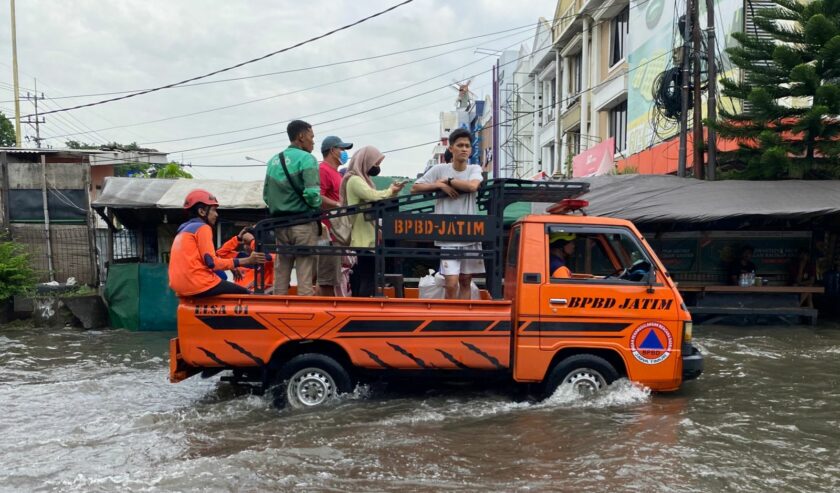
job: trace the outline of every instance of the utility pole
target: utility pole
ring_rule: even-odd
[[[20,105],[18,71],[17,57],[16,36],[15,4],[15,0],[10,0],[11,14],[11,28],[12,50],[12,58],[13,80],[14,87],[15,115],[16,147],[21,147]]]
[[[678,176],[682,177],[686,177],[687,131],[687,117],[689,105],[689,65],[690,55],[688,46],[691,34],[692,15],[693,9],[692,4],[693,0],[687,0],[683,36],[684,42],[682,52],[681,103],[679,141],[678,172]]]
[[[693,63],[693,158],[693,173],[695,178],[702,180],[704,179],[704,165],[702,111],[701,63],[701,35],[699,21],[699,0],[692,1],[692,40],[691,47]]]
[[[715,57],[716,47],[714,17],[714,0],[706,0],[707,16],[707,53],[708,75],[708,120],[712,123],[716,121],[716,96],[717,86],[716,82],[717,74]],[[707,180],[715,180],[716,158],[716,131],[712,126],[708,126],[708,158]]]
[[[45,120],[44,117],[39,117],[38,101],[45,99],[42,92],[39,98],[37,91],[37,80],[35,80],[34,85],[35,94],[31,94],[27,91],[26,99],[33,102],[35,110],[34,115],[34,122],[31,116],[27,118],[28,119],[24,123],[34,126],[36,132],[36,136],[34,139],[37,148],[41,148],[41,143],[43,139],[40,136],[40,124],[45,124]]]

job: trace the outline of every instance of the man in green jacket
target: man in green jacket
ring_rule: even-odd
[[[270,214],[275,217],[289,216],[321,208],[319,167],[317,160],[311,153],[314,148],[314,133],[310,124],[300,120],[295,120],[287,125],[287,132],[290,142],[289,147],[268,161],[264,186],[264,200],[268,206]],[[275,271],[274,294],[288,295],[292,268],[296,268],[297,280],[297,294],[303,296],[314,296],[314,278],[317,262],[317,255],[293,255],[279,254],[275,263]],[[320,238],[320,223],[314,222],[275,229],[277,245],[316,246]],[[281,161],[281,154],[285,165],[285,170]]]

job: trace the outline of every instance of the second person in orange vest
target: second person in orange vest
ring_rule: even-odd
[[[248,257],[254,249],[255,243],[254,229],[246,227],[222,245],[217,251],[217,255],[221,258],[233,259],[234,258],[242,259]],[[256,285],[256,265],[250,266],[242,266],[233,271],[234,281],[237,285],[247,288],[249,291],[254,292]],[[274,272],[273,273],[274,264],[272,254],[265,253],[266,259],[263,271],[265,292],[269,292],[273,286]]]

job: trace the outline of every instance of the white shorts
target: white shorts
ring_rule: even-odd
[[[463,274],[468,275],[485,273],[485,268],[483,259],[479,258],[463,258],[461,259],[442,259],[440,265],[440,274],[446,276]],[[441,250],[483,250],[481,243],[476,244],[465,246],[441,246]]]

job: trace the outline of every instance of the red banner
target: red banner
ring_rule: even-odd
[[[573,158],[573,177],[584,177],[602,175],[610,173],[614,168],[614,160],[615,138],[610,138],[579,154]]]

